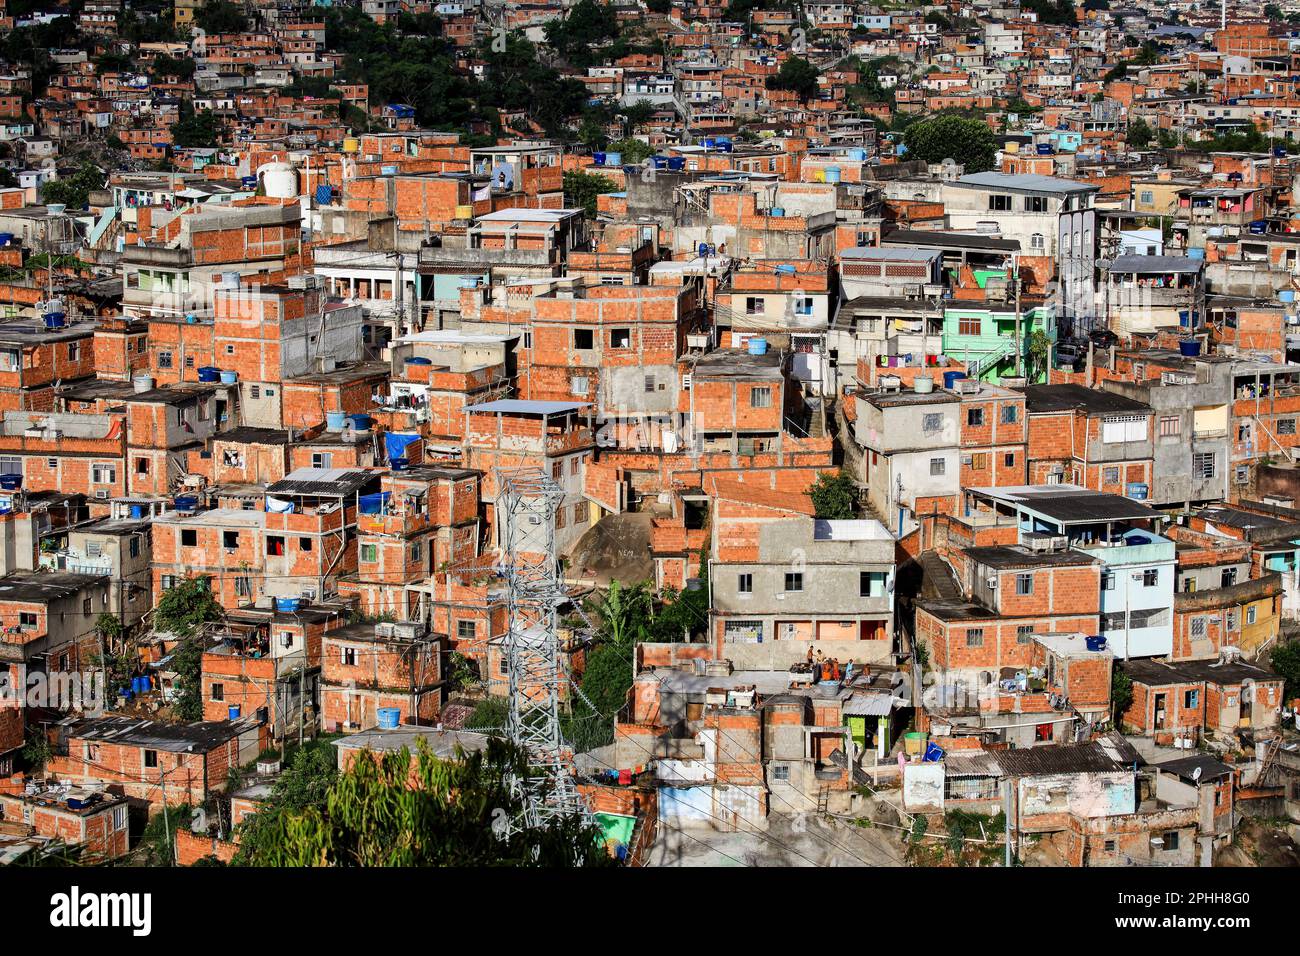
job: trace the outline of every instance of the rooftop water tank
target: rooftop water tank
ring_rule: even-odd
[[[925,394],[932,393],[934,389],[934,381],[932,377],[928,376],[917,376],[914,381],[914,389],[917,394]]]
[[[290,164],[279,161],[273,161],[260,166],[257,172],[265,197],[284,199],[291,199],[298,197],[298,175],[296,169]]]
[[[748,354],[757,356],[766,354],[767,350],[767,342],[765,338],[760,336],[756,336],[749,339],[747,344]]]

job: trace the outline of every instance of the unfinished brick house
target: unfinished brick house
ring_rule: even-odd
[[[254,719],[176,724],[122,716],[109,716],[94,718],[66,718],[49,729],[54,751],[46,769],[56,779],[76,784],[98,783],[153,811],[179,800],[196,806],[205,802],[210,795],[224,788],[230,770],[254,760],[270,742],[265,727]]]
[[[441,709],[443,686],[441,654],[446,635],[430,633],[420,621],[401,621],[394,623],[356,624],[330,632],[323,641],[320,697],[322,725],[330,731],[366,730],[378,725],[378,708],[397,709],[400,724],[430,724],[436,721]]]
[[[87,862],[106,862],[125,856],[128,850],[129,819],[127,799],[95,787],[80,787],[65,790],[61,788],[44,788],[34,792],[10,793],[0,792],[0,819],[10,824],[27,826],[33,834],[52,838],[82,851]]]
[[[1133,700],[1120,719],[1127,732],[1153,738],[1159,744],[1193,748],[1208,735],[1231,738],[1239,729],[1268,732],[1278,729],[1284,681],[1280,676],[1260,666],[1244,662],[1235,654],[1225,652],[1219,659],[1207,661],[1125,661],[1120,669],[1132,680]]]
[[[1154,411],[1145,403],[1113,393],[1070,384],[1029,386],[1025,391],[1029,428],[1028,454],[1032,463],[1029,476],[1031,484],[1062,482],[1142,500],[1148,496],[1152,480],[1154,429]]]

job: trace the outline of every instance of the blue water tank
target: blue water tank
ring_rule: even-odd
[[[1185,357],[1198,357],[1201,353],[1201,341],[1194,339],[1184,339],[1179,341],[1179,346],[1180,354]]]
[[[1105,636],[1095,635],[1085,637],[1085,643],[1089,651],[1097,652],[1105,649],[1107,642]]]
[[[612,152],[612,151],[605,154],[605,161],[603,165],[611,167],[616,167],[622,165],[622,156],[620,152]]]
[[[220,381],[220,369],[216,367],[205,366],[198,368],[197,373],[199,382],[204,383],[214,383]]]
[[[598,166],[606,166],[607,156],[605,152],[593,152],[592,155],[593,163]]]
[[[1295,301],[1296,295],[1294,290],[1282,290],[1278,292],[1278,297],[1281,302],[1287,303],[1291,303]]]
[[[378,721],[378,725],[380,729],[397,729],[400,724],[400,710],[397,708],[377,708],[376,713]]]
[[[0,489],[8,491],[14,491],[22,488],[23,476],[17,473],[7,473],[5,474],[0,474]]]
[[[943,384],[945,389],[952,389],[957,381],[967,378],[966,373],[959,371],[945,371],[943,374]]]
[[[295,613],[299,608],[301,599],[293,597],[277,597],[275,600],[276,610],[282,613]]]
[[[66,313],[62,312],[46,312],[43,317],[46,328],[51,329],[61,328],[65,325],[66,317]]]
[[[771,207],[769,210],[769,216],[780,218],[785,216],[785,211],[783,207]]]
[[[1149,490],[1147,483],[1131,482],[1127,484],[1126,496],[1135,500],[1147,500]],[[1146,543],[1145,541],[1140,542],[1135,539],[1129,539],[1132,544]]]
[[[342,430],[346,421],[346,414],[342,412],[326,412],[326,426],[328,431],[337,432]]]
[[[240,719],[241,713],[241,709],[240,705],[230,705],[228,709],[228,714],[229,720],[234,721]]]
[[[1205,251],[1203,248],[1195,247],[1191,247],[1186,250],[1187,258],[1197,260],[1204,259],[1205,255]]]
[[[404,470],[408,467],[409,461],[406,457],[390,457],[389,463],[390,467],[393,471],[400,471]]]
[[[428,366],[432,365],[432,360],[426,357],[418,356],[412,356],[405,359],[405,364],[409,365],[424,366]]]
[[[197,508],[198,500],[196,496],[186,495],[174,497],[174,506],[176,511],[181,512],[192,512]]]
[[[138,520],[146,518],[146,510],[144,506],[139,504],[134,504],[130,506],[130,518]]]
[[[757,356],[765,355],[767,351],[767,342],[764,337],[758,336],[749,339],[747,344],[748,354]]]
[[[667,161],[667,168],[671,171],[683,171],[685,166],[685,161],[684,157],[669,157]]]
[[[839,183],[841,179],[841,171],[839,166],[828,166],[825,170],[825,181],[828,183]]]
[[[363,414],[354,414],[349,416],[356,431],[366,431],[370,429],[373,420],[369,415]]]
[[[234,384],[237,380],[238,376],[236,371],[221,370],[219,374],[220,382],[223,384]]]

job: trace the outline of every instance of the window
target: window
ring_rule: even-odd
[[[1001,411],[1001,420],[1003,424],[1015,424],[1018,420],[1018,407],[1014,405],[1003,405]]]
[[[574,503],[574,519],[575,523],[586,522],[589,518],[589,513],[588,504],[585,500]]]
[[[1237,568],[1232,567],[1222,569],[1221,574],[1221,587],[1228,587],[1234,585],[1237,579]]]
[[[1193,453],[1193,473],[1194,477],[1204,479],[1213,478],[1216,470],[1215,465],[1215,453],[1211,452]]]
[[[734,643],[761,643],[763,635],[763,625],[761,621],[746,621],[726,620],[724,624],[724,641]]]
[[[942,431],[943,420],[943,416],[938,413],[928,413],[923,416],[922,429],[924,434],[934,434]]]
[[[1191,620],[1190,634],[1193,639],[1205,638],[1207,631],[1207,620],[1203,617],[1196,617]]]
[[[221,683],[213,683],[211,689],[211,699],[214,701],[224,701],[224,685]]]
[[[223,531],[223,547],[227,549],[234,549],[239,547],[239,531]]]
[[[1279,419],[1277,423],[1277,435],[1283,435],[1294,436],[1296,433],[1296,419],[1292,418]]]
[[[1159,435],[1162,437],[1175,437],[1181,434],[1181,418],[1174,416],[1166,416],[1160,418],[1159,425]]]
[[[1166,851],[1176,851],[1179,847],[1179,833],[1176,831],[1168,831],[1162,835],[1163,843],[1163,849]]]
[[[644,391],[647,393],[652,393],[656,391],[656,383],[654,375],[644,375]]]
[[[1145,416],[1135,415],[1124,415],[1122,416],[1109,416],[1103,419],[1102,430],[1102,439],[1104,443],[1117,443],[1139,441],[1144,441],[1147,437],[1147,420]]]
[[[145,749],[143,752],[143,766],[146,768],[158,768],[158,756],[156,750]]]
[[[765,300],[760,297],[747,297],[745,301],[745,311],[747,315],[762,315],[765,311]]]
[[[790,769],[788,764],[772,764],[773,780],[788,781],[790,777]]]
[[[761,386],[751,388],[751,407],[758,408],[766,408],[771,407],[772,395],[772,391],[770,386]]]
[[[985,419],[983,407],[974,407],[967,410],[967,423],[969,427],[983,427]]]
[[[283,556],[285,553],[285,540],[283,536],[267,536],[267,550],[266,552],[268,556]]]
[[[1151,190],[1141,190],[1139,193],[1139,200],[1141,204],[1148,205],[1154,204],[1154,192]]]
[[[958,322],[958,331],[960,335],[979,336],[981,333],[982,321],[980,316],[960,316]]]
[[[357,650],[353,647],[341,647],[341,663],[345,666],[355,666],[357,662]]]
[[[551,472],[552,470],[552,479],[558,481],[563,477],[563,461],[557,461],[552,464]]]
[[[409,553],[411,561],[419,561],[422,555],[422,547],[421,543],[417,542],[411,545]]]
[[[181,545],[185,547],[190,547],[197,546],[197,531],[194,529],[181,529]]]
[[[309,537],[300,537],[298,540],[298,547],[301,552],[311,552],[314,546],[313,539]]]
[[[19,617],[19,625],[22,630],[30,630],[35,629],[38,625],[38,615],[34,612],[20,612]]]
[[[946,460],[942,458],[931,458],[929,464],[931,476],[943,476],[946,472]]]
[[[161,587],[164,591],[174,588],[176,583],[176,579],[174,575],[163,574],[160,579]]]
[[[1119,468],[1114,466],[1103,468],[1103,484],[1113,485],[1119,482]]]
[[[116,471],[114,466],[103,464],[95,464],[92,469],[92,482],[98,484],[111,484],[115,483],[116,477]]]
[[[1039,251],[1045,250],[1046,243],[1045,236],[1040,233],[1033,233],[1030,238],[1030,246],[1032,250]]]
[[[1195,689],[1184,691],[1184,697],[1183,706],[1187,709],[1195,709],[1199,707],[1199,691]]]
[[[1159,581],[1159,569],[1143,569],[1142,576],[1143,587],[1153,587],[1158,585]]]
[[[377,561],[377,545],[373,544],[361,544],[360,557],[361,561],[371,563]]]
[[[472,641],[476,639],[477,633],[477,625],[475,621],[471,620],[462,620],[457,622],[457,639],[461,641]]]
[[[784,577],[785,585],[784,591],[788,592],[803,592],[803,574],[800,572],[786,572]]]
[[[1251,606],[1247,608],[1246,617],[1246,624],[1251,625],[1255,624],[1257,619],[1257,606]]]
[[[594,348],[594,332],[590,329],[573,329],[573,346],[575,350],[590,350]]]
[[[1017,644],[1029,644],[1034,630],[1032,625],[1019,625],[1016,631],[1016,638]]]
[[[576,376],[571,381],[571,389],[573,394],[577,397],[585,397],[589,395],[590,383],[589,377],[585,376]]]
[[[1033,575],[1030,573],[1021,573],[1016,575],[1015,591],[1017,595],[1032,595],[1034,590],[1033,585]]]
[[[1024,208],[1026,212],[1043,213],[1048,211],[1048,201],[1046,197],[1040,196],[1030,196],[1025,198]]]
[[[749,594],[753,592],[753,578],[751,573],[740,573],[737,579],[737,589],[738,593]]]
[[[332,466],[332,453],[321,452],[312,454],[312,467],[320,469],[330,469]]]
[[[76,342],[68,343],[67,356],[69,362],[74,362],[78,361],[80,352],[79,343]]]
[[[875,571],[860,571],[860,597],[875,598],[881,598],[885,596],[887,585],[887,573]]]
[[[988,197],[988,209],[991,211],[1011,211],[1012,207],[1012,196],[1003,194],[993,194]]]
[[[149,460],[146,458],[136,458],[136,475],[147,475],[149,471]]]
[[[967,647],[984,647],[984,632],[983,628],[968,628],[965,635]]]
[[[1009,468],[1015,467],[1015,455],[1012,451],[1004,455],[1004,467]]]
[[[158,368],[161,370],[173,368],[173,355],[171,351],[163,351],[158,352]]]
[[[613,329],[610,332],[610,348],[615,349],[625,350],[631,348],[631,330],[627,328]]]
[[[130,538],[129,549],[129,553],[130,557],[135,558],[139,556],[140,550],[140,539],[137,535]]]

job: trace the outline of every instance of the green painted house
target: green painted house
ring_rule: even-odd
[[[972,377],[996,384],[1004,377],[1015,375],[1016,329],[1016,311],[1014,303],[953,303],[945,307],[942,336],[942,352],[952,360],[967,363]],[[1031,337],[1036,330],[1047,336],[1048,361],[1058,338],[1054,307],[1046,305],[1035,305],[1022,308],[1020,346],[1023,374],[1029,375],[1034,366],[1030,353]],[[1044,383],[1047,361],[1039,361],[1041,371],[1033,376],[1030,384]]]

